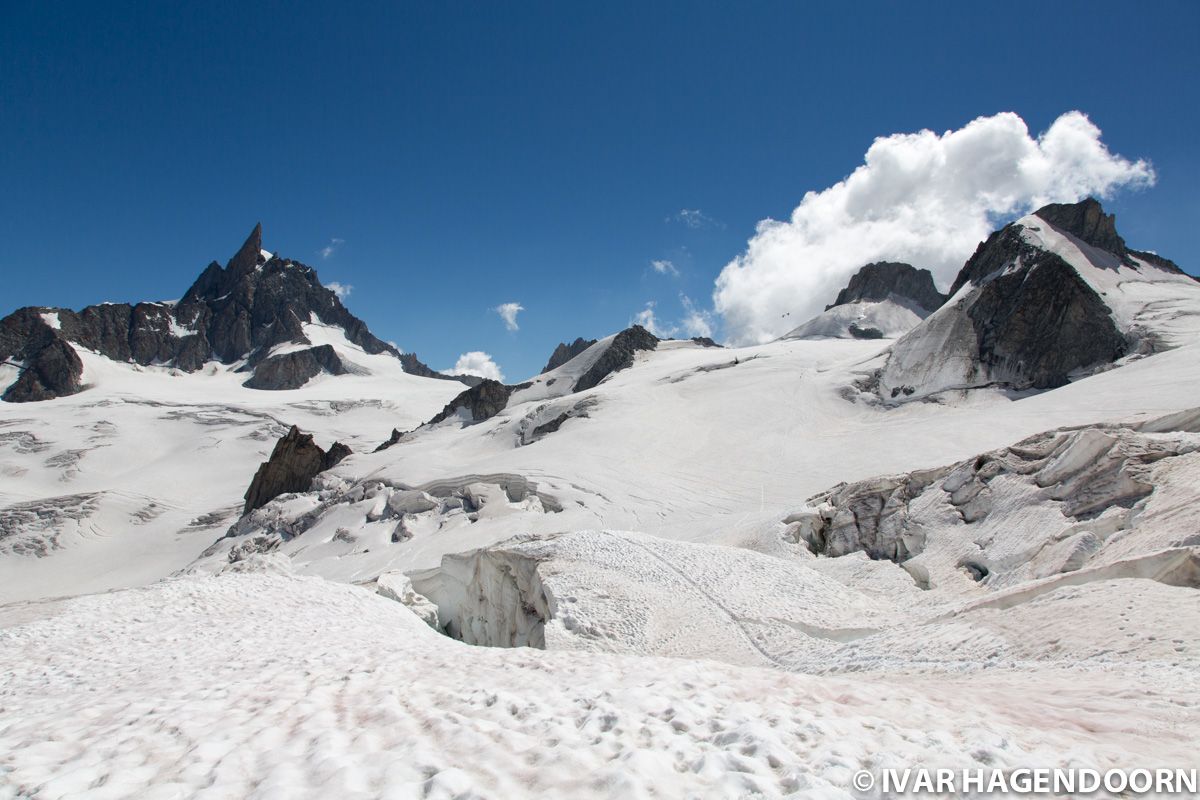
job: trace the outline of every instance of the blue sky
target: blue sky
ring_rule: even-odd
[[[1086,112],[1112,154],[1151,162],[1158,178],[1152,189],[1118,190],[1107,203],[1130,245],[1157,250],[1193,272],[1200,266],[1200,160],[1197,156],[1200,4],[1016,3],[996,4],[618,3],[395,3],[373,10],[312,4],[21,3],[8,0],[0,7],[0,314],[27,304],[68,306],[179,297],[209,260],[227,260],[257,220],[264,224],[267,248],[314,265],[324,279],[354,286],[346,302],[375,332],[441,369],[472,349],[489,352],[513,381],[537,371],[559,340],[601,336],[626,326],[650,301],[662,321],[683,318],[682,296],[702,311],[713,308],[714,278],[745,249],[759,219],[786,219],[808,191],[822,191],[856,170],[875,137],[927,129],[940,133],[1007,110],[1019,114],[1034,136],[1074,108]],[[520,302],[519,330],[508,331],[495,306]],[[678,274],[654,270],[654,260],[669,260]],[[719,337],[725,320],[709,317]]]

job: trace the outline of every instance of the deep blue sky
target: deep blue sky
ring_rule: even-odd
[[[28,304],[69,306],[178,297],[210,259],[227,260],[256,221],[263,221],[267,248],[314,265],[323,279],[355,286],[346,304],[378,334],[444,369],[465,349],[490,351],[512,381],[538,370],[557,341],[623,328],[647,300],[657,300],[664,316],[676,314],[681,290],[707,306],[715,275],[744,245],[758,219],[786,217],[808,189],[821,190],[855,169],[874,136],[929,128],[939,132],[1000,111],[1017,111],[1036,133],[1071,108],[1088,112],[1115,153],[1153,161],[1159,185],[1109,202],[1125,239],[1196,270],[1200,230],[1198,3],[1044,3],[392,3],[368,12],[363,4],[239,4],[3,2],[0,9],[0,314]],[[720,224],[697,230],[669,219],[681,209],[700,209]],[[520,332],[508,333],[492,306],[521,301]],[[671,258],[683,272],[678,279],[653,273],[649,261]],[[335,236],[345,242],[326,260],[319,253]]]

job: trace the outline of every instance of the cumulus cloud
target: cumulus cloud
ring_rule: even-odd
[[[661,322],[656,315],[657,301],[647,301],[643,309],[634,315],[629,324],[639,324],[649,332],[661,338],[668,338],[682,334],[687,337],[711,337],[713,332],[712,323],[712,312],[697,308],[691,298],[681,293],[679,299],[685,315],[677,323]]]
[[[344,239],[334,237],[330,240],[329,244],[324,247],[320,250],[320,254],[323,259],[329,259],[344,242]]]
[[[500,305],[492,309],[503,319],[506,329],[510,331],[516,331],[520,329],[517,320],[518,313],[526,309],[517,302],[508,302]]]
[[[713,334],[712,321],[712,312],[697,308],[689,296],[680,294],[680,300],[685,313],[680,325],[685,335],[689,337],[706,337],[711,338]]]
[[[1082,112],[1062,114],[1047,130],[1034,139],[1023,120],[1013,112],[978,118],[960,129],[938,134],[928,131],[877,138],[866,153],[865,160],[849,177],[822,191],[807,193],[788,221],[761,220],[744,253],[724,267],[716,282],[713,300],[731,343],[745,344],[768,341],[821,311],[860,266],[879,259],[900,260],[931,270],[944,290],[968,257],[1000,221],[1052,202],[1073,202],[1089,195],[1106,197],[1119,188],[1150,186],[1156,180],[1152,167],[1143,160],[1131,161],[1110,152],[1101,140],[1101,131]]]
[[[680,274],[679,270],[671,260],[663,259],[658,259],[650,261],[650,266],[656,273],[676,277]]]
[[[334,293],[338,298],[343,300],[349,297],[353,289],[353,286],[349,284],[344,284],[334,281],[326,284],[324,286]]]
[[[502,371],[489,354],[481,351],[470,351],[460,355],[456,363],[452,369],[444,370],[444,374],[463,375],[471,375],[503,382],[504,378]]]
[[[630,324],[640,325],[655,336],[664,337],[670,335],[660,327],[655,316],[656,301],[647,301],[644,308],[636,314],[631,320]]]
[[[725,228],[724,224],[698,209],[682,209],[666,219],[667,222],[678,222],[694,230],[713,228]]]

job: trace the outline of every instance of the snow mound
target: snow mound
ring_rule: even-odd
[[[853,338],[858,339],[895,339],[917,326],[930,312],[914,302],[891,294],[888,299],[880,301],[863,301],[834,306],[786,334],[780,338],[789,339]]]

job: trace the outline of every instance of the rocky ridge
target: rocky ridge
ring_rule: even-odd
[[[543,374],[559,367],[576,357],[595,344],[597,340],[579,337],[570,344],[561,343],[556,347],[546,365],[539,374]]]
[[[660,340],[640,325],[634,325],[617,334],[607,349],[595,362],[575,383],[573,391],[577,392],[592,388],[597,385],[612,373],[631,367],[634,362],[634,354],[639,351],[648,351],[656,349]]]
[[[431,370],[410,354],[404,354],[371,334],[364,322],[347,311],[336,294],[321,284],[313,267],[263,252],[261,224],[257,226],[225,267],[212,261],[177,303],[108,303],[75,310],[26,306],[0,320],[0,360],[20,365],[23,371],[2,397],[9,402],[28,402],[74,394],[82,389],[82,364],[70,345],[77,345],[117,361],[173,367],[190,373],[199,370],[210,360],[229,365],[244,360],[243,370],[256,373],[246,384],[259,389],[295,388],[321,370],[340,375],[347,371],[333,351],[314,351],[305,356],[292,355],[257,372],[261,362],[271,360],[271,348],[288,343],[309,343],[302,326],[311,321],[340,328],[348,340],[370,354],[388,353],[400,360],[405,372],[440,379],[457,379]]]

